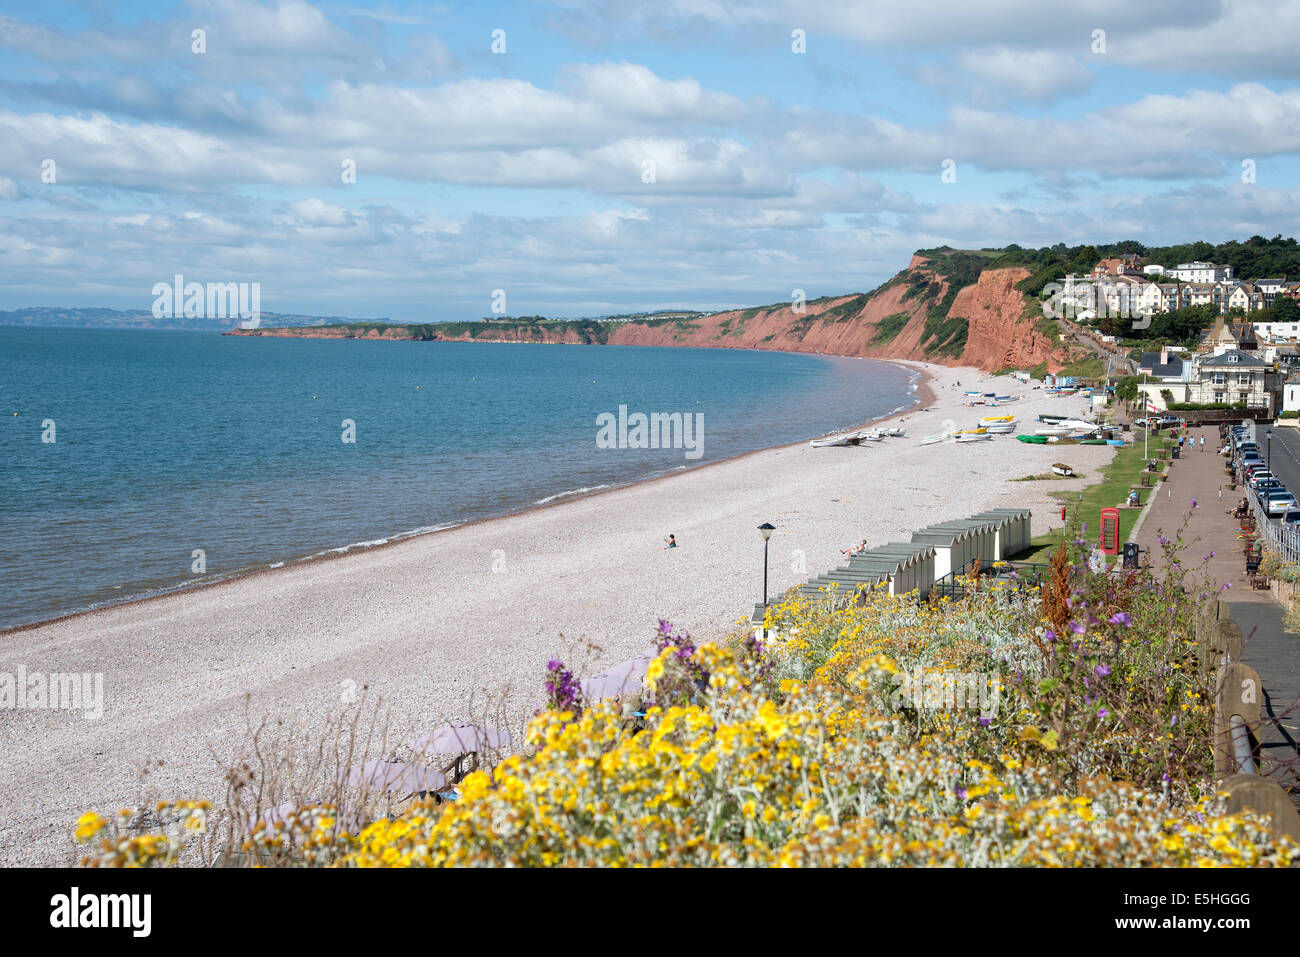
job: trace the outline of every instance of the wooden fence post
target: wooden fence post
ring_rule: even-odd
[[[1229,813],[1235,814],[1248,809],[1270,816],[1273,836],[1277,838],[1287,836],[1300,844],[1300,814],[1285,791],[1273,780],[1254,774],[1237,774],[1229,777],[1223,782],[1221,789],[1227,792],[1227,804]]]
[[[1201,675],[1209,676],[1226,661],[1233,662],[1240,661],[1243,648],[1243,636],[1239,625],[1230,618],[1221,618],[1207,625],[1198,646],[1198,656]]]
[[[1233,740],[1232,717],[1237,716],[1243,721],[1250,740],[1250,753],[1257,759],[1258,744],[1256,732],[1262,714],[1260,702],[1261,684],[1258,673],[1252,668],[1237,661],[1220,667],[1217,674],[1214,717],[1214,759],[1216,776],[1225,777],[1241,770],[1237,764]]]

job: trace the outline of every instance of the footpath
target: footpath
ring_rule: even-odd
[[[1204,562],[1217,586],[1230,585],[1220,597],[1229,603],[1232,618],[1241,628],[1244,640],[1242,660],[1258,672],[1262,683],[1263,723],[1258,732],[1263,773],[1274,777],[1300,807],[1300,665],[1300,635],[1284,631],[1284,610],[1268,590],[1253,590],[1246,577],[1240,527],[1230,512],[1248,491],[1224,489],[1226,459],[1216,453],[1220,445],[1217,427],[1192,428],[1188,431],[1197,441],[1196,451],[1186,450],[1169,466],[1168,477],[1156,494],[1135,538],[1157,570],[1167,559],[1159,539],[1176,539],[1180,529],[1185,547],[1178,557],[1183,565],[1197,569]],[[1204,452],[1198,441],[1205,436]]]

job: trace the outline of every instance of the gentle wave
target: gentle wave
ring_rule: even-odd
[[[547,504],[561,498],[584,494],[595,491],[614,487],[609,484],[602,484],[600,485],[583,487],[562,492],[536,500],[534,504],[539,505]]]

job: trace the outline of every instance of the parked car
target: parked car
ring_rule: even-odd
[[[1239,462],[1239,466],[1244,473],[1248,476],[1255,471],[1264,467],[1263,461],[1257,457],[1246,457]]]
[[[1253,489],[1258,489],[1262,483],[1268,480],[1276,480],[1276,477],[1267,468],[1254,470],[1249,478],[1249,484]]]
[[[1264,503],[1268,515],[1283,515],[1288,511],[1295,508],[1298,503],[1292,494],[1284,489],[1274,489],[1267,492],[1268,496]]]
[[[1300,524],[1300,509],[1289,509],[1281,516],[1280,521],[1284,524],[1290,525],[1293,524]]]
[[[1255,491],[1254,493],[1262,505],[1266,505],[1268,496],[1275,491],[1286,491],[1285,486],[1275,480],[1270,480],[1273,484],[1266,483]]]

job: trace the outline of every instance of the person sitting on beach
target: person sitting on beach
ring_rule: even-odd
[[[866,540],[862,540],[859,544],[855,545],[852,544],[846,549],[841,550],[843,554],[850,558],[866,550],[867,544]]]
[[[674,534],[670,534],[665,540],[666,544],[661,548],[672,548],[677,547],[677,543]]]

